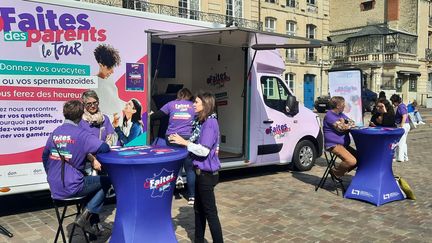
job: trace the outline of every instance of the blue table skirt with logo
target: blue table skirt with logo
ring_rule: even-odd
[[[345,198],[357,199],[369,202],[379,206],[386,203],[397,200],[403,200],[404,196],[401,191],[395,180],[392,169],[392,160],[395,148],[404,132],[403,128],[390,128],[377,127],[373,128],[366,128],[352,129],[351,131],[356,147],[358,155],[358,166],[356,172],[348,189],[345,194]]]
[[[117,243],[118,242],[177,242],[171,218],[171,209],[173,193],[177,176],[181,165],[188,153],[187,149],[162,146],[136,146],[138,147],[116,148],[112,148],[111,152],[104,154],[99,154],[97,157],[107,171],[109,175],[115,190],[117,199],[116,214],[110,243],[111,242]]]

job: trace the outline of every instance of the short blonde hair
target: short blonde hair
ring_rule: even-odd
[[[331,109],[335,109],[336,107],[344,102],[345,102],[345,101],[344,97],[340,96],[334,96],[330,99],[329,104],[329,105]]]

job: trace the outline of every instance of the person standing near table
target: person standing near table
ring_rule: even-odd
[[[325,148],[330,152],[333,153],[343,161],[329,172],[339,181],[341,177],[353,169],[357,166],[356,150],[350,147],[350,143],[349,130],[355,126],[354,122],[343,113],[345,106],[345,99],[340,96],[335,96],[330,99],[329,104],[331,108],[326,114],[323,120],[323,128]]]
[[[408,132],[410,131],[409,118],[407,109],[406,105],[402,102],[402,100],[400,96],[396,94],[393,94],[390,98],[391,101],[394,107],[396,108],[395,119],[396,126],[404,129],[404,133],[399,142],[395,152],[396,154],[396,161],[401,162],[406,162],[409,160],[408,157],[408,150],[406,141],[407,139]]]
[[[395,115],[394,110],[392,106],[389,101],[384,98],[382,98],[377,101],[376,105],[377,113],[373,114],[370,120],[369,126],[373,127],[377,126],[388,127],[395,127]]]
[[[172,134],[176,133],[186,140],[190,139],[192,132],[192,123],[195,116],[195,112],[193,106],[192,98],[192,94],[190,90],[186,88],[181,88],[177,93],[177,99],[169,102],[163,106],[160,110],[150,115],[150,119],[153,120],[162,118],[164,116],[169,116],[169,122],[167,130],[165,136],[167,143],[170,147],[172,145],[169,141],[168,137]],[[184,162],[184,166],[186,174],[187,181],[188,197],[188,204],[193,206],[195,198],[195,173],[191,159],[188,155]],[[180,174],[182,169],[180,167],[180,170],[176,185],[182,185],[177,187],[183,187],[183,182],[182,178]]]
[[[47,175],[47,180],[50,187],[52,197],[55,199],[62,199],[81,196],[89,196],[89,200],[83,213],[75,220],[75,224],[92,234],[99,236],[100,232],[96,224],[91,224],[90,220],[94,214],[99,214],[102,208],[106,193],[111,186],[111,182],[107,176],[85,176],[84,173],[86,158],[88,154],[106,153],[110,150],[109,145],[101,141],[95,136],[78,126],[84,112],[84,107],[81,101],[75,100],[65,102],[63,108],[63,112],[65,119],[64,123],[55,129],[49,137],[43,152],[42,157],[43,164]]]
[[[188,151],[192,153],[193,163],[195,167],[196,176],[195,191],[196,196],[194,205],[195,217],[195,242],[199,243],[204,242],[204,237],[206,225],[206,221],[208,222],[211,234],[214,242],[219,243],[223,242],[223,237],[222,230],[218,215],[214,191],[214,187],[217,185],[219,178],[220,161],[218,156],[219,142],[219,127],[216,114],[215,98],[213,94],[206,92],[197,95],[194,102],[194,107],[197,117],[194,123],[194,129],[190,140],[186,140],[177,134],[172,134],[169,138],[170,142],[185,146],[187,147]]]
[[[124,115],[123,119],[123,123],[121,127],[119,125],[119,118],[118,114],[114,114],[113,126],[118,136],[119,140],[123,146],[130,142],[139,136],[143,133],[143,128],[141,118],[141,114],[142,108],[141,104],[138,100],[134,98],[127,102],[123,110]]]

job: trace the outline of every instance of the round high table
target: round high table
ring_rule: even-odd
[[[358,157],[357,169],[351,183],[344,196],[347,198],[357,199],[369,202],[378,206],[396,200],[403,200],[404,196],[401,191],[394,177],[392,169],[392,159],[397,145],[404,132],[403,128],[393,128],[376,127],[372,128],[359,128],[350,130],[356,146]]]
[[[161,146],[138,146],[136,147],[112,148],[110,152],[105,154],[99,154],[97,157],[107,171],[109,175],[115,190],[117,202],[115,219],[111,238],[110,242],[116,243],[121,242],[133,243],[144,242],[177,242],[171,218],[171,209],[173,193],[177,176],[183,160],[187,157],[188,151],[184,148]]]

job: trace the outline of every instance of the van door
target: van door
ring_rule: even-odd
[[[284,163],[291,161],[293,150],[297,141],[293,141],[292,136],[292,131],[296,130],[297,122],[296,118],[287,115],[285,106],[288,95],[292,95],[280,77],[273,74],[266,74],[264,73],[257,76],[257,94],[260,95],[261,105],[259,119],[259,133],[262,137],[261,142],[258,146],[258,157],[257,162],[265,164],[266,163],[273,163],[277,162]]]

